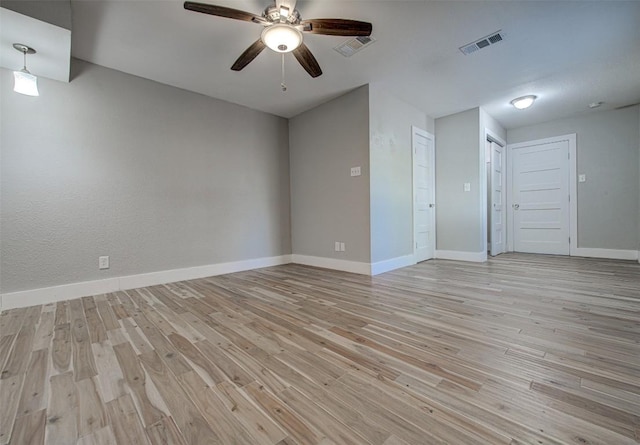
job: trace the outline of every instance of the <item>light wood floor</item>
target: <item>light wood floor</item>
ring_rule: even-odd
[[[291,265],[86,298],[50,305],[4,311],[0,317],[0,444],[386,444],[628,444],[640,442],[640,264],[629,262],[507,254],[483,264],[431,261],[373,278]]]

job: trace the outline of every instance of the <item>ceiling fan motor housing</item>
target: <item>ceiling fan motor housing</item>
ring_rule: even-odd
[[[273,4],[264,9],[262,16],[268,21],[274,23],[285,23],[293,25],[299,24],[301,20],[300,12],[296,9],[293,11],[288,11],[288,14],[283,21],[280,9],[274,4]]]

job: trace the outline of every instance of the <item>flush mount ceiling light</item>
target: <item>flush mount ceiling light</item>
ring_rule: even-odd
[[[526,95],[528,96],[523,96],[515,99],[510,102],[515,108],[520,109],[524,109],[528,108],[534,103],[537,98],[537,96],[533,95]]]
[[[24,57],[23,69],[19,71],[14,71],[14,91],[24,95],[35,96],[39,96],[37,84],[37,77],[28,71],[26,65],[26,54],[35,54],[36,52],[34,49],[22,44],[14,43],[13,46],[16,50],[22,52]]]
[[[267,47],[276,52],[281,53],[286,53],[296,50],[302,43],[303,38],[301,32],[297,29],[290,25],[284,24],[275,24],[264,29],[261,36],[262,40]]]

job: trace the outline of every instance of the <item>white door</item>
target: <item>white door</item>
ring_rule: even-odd
[[[569,160],[569,141],[554,142],[520,147],[512,150],[512,168],[514,240],[514,251],[521,252],[570,255],[569,179],[570,175]]]
[[[413,162],[414,212],[414,256],[417,263],[434,257],[435,251],[435,173],[434,136],[413,126]]]
[[[505,236],[506,214],[504,210],[506,203],[506,194],[504,193],[505,175],[505,148],[494,142],[490,142],[491,162],[491,193],[490,197],[491,201],[491,238],[490,255],[495,256],[505,251]]]

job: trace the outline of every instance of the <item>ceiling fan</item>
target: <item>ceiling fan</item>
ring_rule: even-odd
[[[188,1],[184,2],[184,8],[193,11],[228,18],[256,23],[264,27],[260,38],[242,53],[232,66],[232,70],[239,71],[246,67],[253,60],[267,47],[278,53],[285,53],[292,52],[294,56],[306,71],[314,78],[321,75],[322,71],[316,59],[308,48],[303,42],[303,33],[319,34],[334,36],[369,36],[372,31],[372,23],[345,19],[315,19],[303,20],[295,6],[295,1],[278,0],[266,7],[261,16],[227,7]]]

